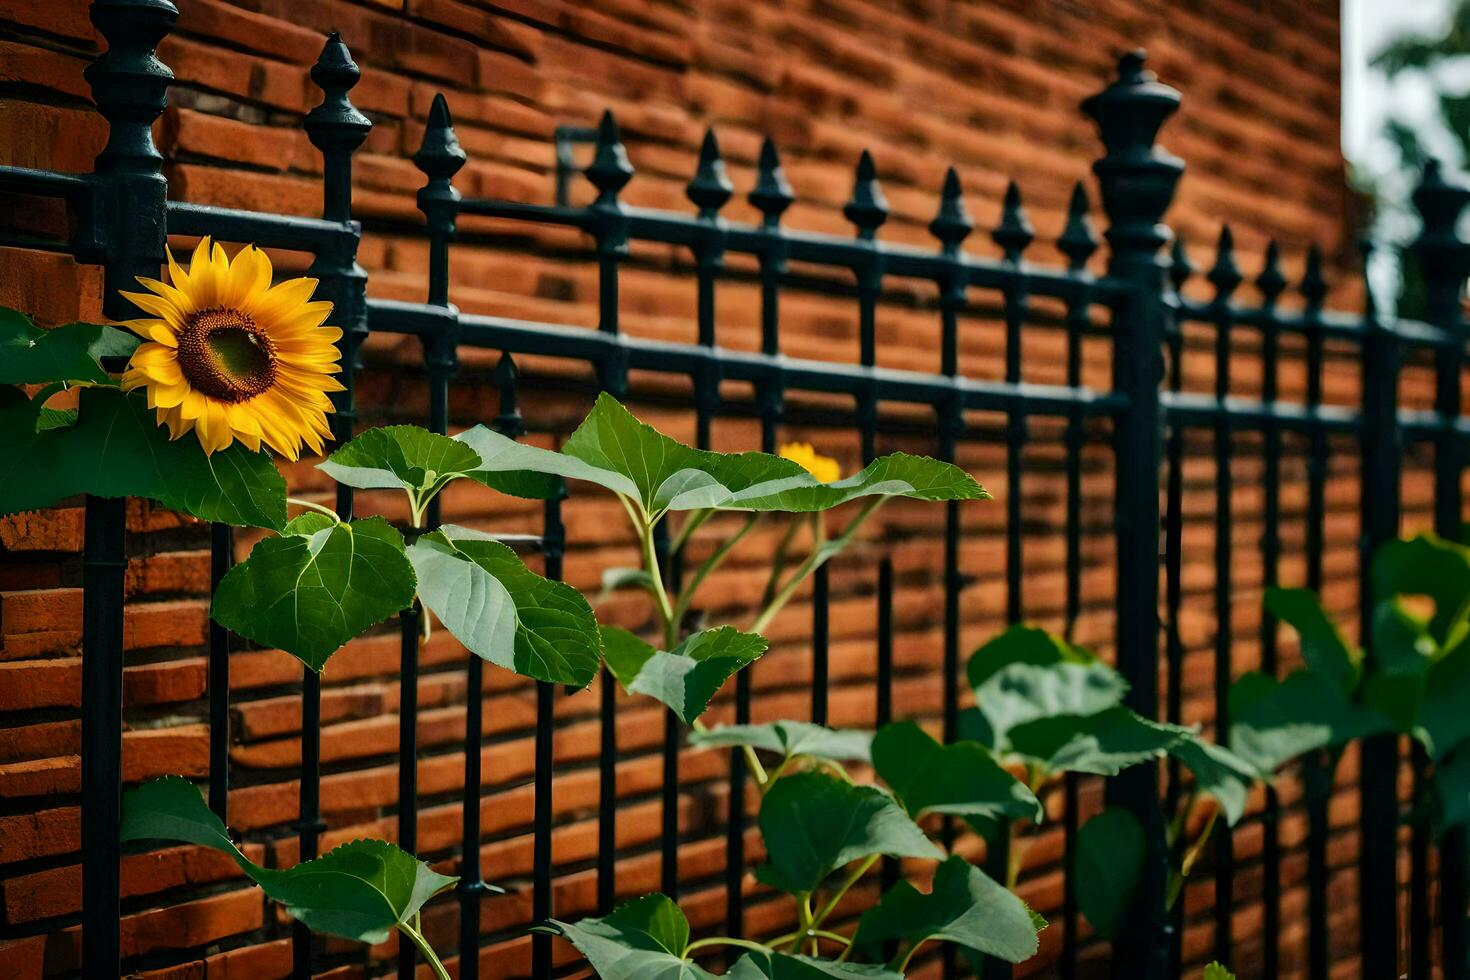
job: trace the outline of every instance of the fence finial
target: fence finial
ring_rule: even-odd
[[[619,207],[617,197],[622,188],[632,179],[634,171],[620,138],[618,126],[611,110],[605,110],[598,127],[594,157],[584,173],[599,192],[596,204],[603,206]]]
[[[1013,264],[1018,263],[1024,250],[1034,239],[1034,230],[1025,211],[1018,185],[1013,179],[1009,183],[1004,197],[1001,222],[991,233],[992,240],[1002,248],[1006,260]]]
[[[1216,287],[1218,301],[1225,301],[1243,281],[1243,276],[1240,272],[1234,256],[1233,232],[1228,224],[1222,226],[1217,245],[1215,262],[1207,274],[1207,280]]]
[[[699,209],[699,217],[706,220],[713,220],[718,217],[718,212],[729,200],[733,194],[733,186],[728,177],[713,127],[706,130],[702,144],[696,173],[686,187],[686,196]]]
[[[1170,204],[1184,167],[1183,162],[1154,143],[1165,120],[1180,107],[1180,95],[1175,89],[1159,82],[1153,73],[1144,69],[1145,53],[1137,49],[1120,57],[1116,81],[1083,101],[1080,108],[1095,121],[1107,153],[1092,165],[1102,191],[1102,205],[1110,220],[1106,235],[1112,250],[1112,264],[1119,269],[1136,263],[1157,264],[1156,250],[1168,240],[1168,230],[1159,222]]]
[[[318,59],[310,71],[310,78],[324,94],[323,102],[311,109],[303,123],[312,144],[326,156],[336,153],[349,154],[363,143],[372,128],[372,122],[357,109],[349,99],[348,93],[359,81],[361,73],[339,33],[331,32]],[[323,212],[330,220],[347,220],[348,214],[334,214],[329,200]],[[329,199],[333,191],[329,186]],[[328,160],[329,169],[333,161]]]
[[[1278,242],[1272,238],[1269,242],[1265,253],[1261,270],[1256,277],[1255,284],[1262,296],[1264,305],[1273,306],[1288,283],[1280,267],[1280,252]]]
[[[1307,304],[1313,307],[1320,307],[1324,301],[1328,291],[1328,285],[1323,274],[1323,261],[1320,247],[1314,243],[1308,249],[1304,271],[1298,290]]]
[[[1438,160],[1432,158],[1426,162],[1421,180],[1411,199],[1421,218],[1422,231],[1410,248],[1418,261],[1425,286],[1425,318],[1434,323],[1459,322],[1457,315],[1465,277],[1470,271],[1470,246],[1457,235],[1457,225],[1461,214],[1470,202],[1470,189],[1457,179],[1447,179]]]
[[[952,166],[947,170],[942,190],[939,211],[929,226],[929,230],[942,244],[942,251],[947,255],[957,254],[964,239],[973,232],[974,222],[964,201],[962,185],[956,168]]]
[[[747,197],[750,203],[762,212],[764,226],[773,227],[779,224],[782,214],[796,199],[782,168],[777,149],[773,140],[768,135],[763,141],[759,157],[757,182]]]
[[[1187,249],[1182,236],[1176,236],[1171,251],[1171,264],[1169,273],[1170,281],[1176,294],[1180,293],[1183,287],[1192,276],[1196,270],[1187,253]]]
[[[1070,268],[1075,271],[1083,269],[1098,247],[1099,240],[1090,217],[1090,202],[1084,183],[1079,180],[1075,185],[1070,198],[1066,223],[1056,243],[1059,250],[1068,258]]]
[[[846,218],[858,228],[858,239],[871,240],[875,237],[877,229],[886,221],[889,214],[889,205],[879,183],[875,164],[870,152],[864,149],[857,164],[854,188],[850,200],[844,205],[843,212]]]
[[[427,181],[417,194],[418,205],[425,215],[431,234],[452,235],[455,229],[456,205],[461,196],[452,184],[452,179],[465,164],[468,159],[456,136],[446,99],[441,92],[433,100],[420,146],[413,156],[414,165],[426,175]]]

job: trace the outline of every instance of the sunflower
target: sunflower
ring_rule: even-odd
[[[782,445],[779,451],[781,457],[797,463],[805,469],[815,478],[824,483],[831,483],[841,478],[840,464],[833,458],[817,454],[810,443],[793,442]]]
[[[151,317],[124,324],[146,340],[134,352],[121,382],[124,391],[145,387],[149,406],[157,410],[159,425],[166,425],[173,440],[195,431],[206,454],[227,448],[235,439],[257,452],[263,443],[294,462],[304,444],[320,454],[330,433],[325,414],[333,409],[327,393],[345,389],[332,375],[340,371],[337,343],[343,331],[323,324],[333,309],[329,301],[309,301],[318,280],[300,277],[272,286],[272,266],[266,254],[249,244],[230,259],[222,246],[206,237],[197,246],[187,271],[168,253],[171,285],[139,276],[138,282],[150,292],[123,294]]]

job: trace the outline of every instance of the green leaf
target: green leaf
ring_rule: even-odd
[[[412,603],[415,586],[415,571],[407,558],[401,534],[379,517],[323,526],[319,520],[294,525],[304,532],[263,539],[254,546],[249,557],[226,574],[215,592],[212,614],[215,621],[248,640],[287,651],[318,673],[340,646]]]
[[[761,656],[767,648],[767,641],[757,634],[743,633],[730,625],[703,631],[685,639],[670,652],[659,651],[623,628],[603,626],[601,632],[606,661],[610,670],[627,692],[650,696],[667,706],[686,724],[692,724],[707,708],[711,700],[728,678]]]
[[[1014,624],[982,645],[971,656],[967,665],[967,675],[971,688],[978,689],[999,671],[1014,664],[1030,664],[1038,666],[1050,666],[1062,663],[1089,665],[1099,661],[1090,651],[1072,645],[1043,629],[1023,624]]]
[[[1361,672],[1362,652],[1346,641],[1336,624],[1326,613],[1316,595],[1308,590],[1273,587],[1266,590],[1265,609],[1275,617],[1293,627],[1299,635],[1303,659],[1309,668],[1327,676],[1346,692],[1351,692],[1357,685]]]
[[[605,917],[585,919],[573,924],[551,919],[551,924],[581,952],[601,980],[712,980],[713,975],[683,957],[689,943],[689,924],[684,914],[674,902],[661,894],[653,894],[624,903]]]
[[[267,454],[251,451],[238,442],[207,457],[193,434],[171,441],[140,393],[126,394],[115,388],[83,388],[75,425],[60,425],[54,415],[43,419],[42,397],[0,408],[0,514],[43,508],[60,499],[84,493],[105,497],[145,497],[203,520],[275,529],[286,523],[286,483]]]
[[[638,588],[650,593],[654,593],[654,578],[645,569],[629,567],[612,567],[602,570],[600,592],[603,598],[617,591],[629,588]]]
[[[1435,825],[1440,833],[1455,827],[1470,825],[1470,752],[1463,746],[1447,759],[1436,764],[1431,789],[1431,797],[1434,809]]]
[[[800,721],[779,721],[754,725],[725,725],[703,732],[693,732],[689,737],[690,744],[711,748],[749,746],[788,758],[804,756],[835,762],[871,762],[871,747],[874,737],[873,733],[855,730],[836,730]]]
[[[944,856],[894,800],[875,786],[858,786],[820,771],[805,771],[778,779],[763,798],[758,819],[769,860],[755,871],[759,881],[788,893],[810,893],[835,870],[854,860],[878,854],[896,857],[940,858]]]
[[[561,481],[549,476],[520,470],[505,472],[487,466],[482,452],[500,452],[501,442],[516,446],[514,441],[478,426],[450,438],[410,424],[368,429],[317,465],[339,482],[361,489],[404,489],[427,500],[456,478],[468,478],[511,495],[543,500],[561,492]]]
[[[929,812],[966,816],[993,816],[1040,821],[1043,815],[1042,806],[1030,789],[999,765],[989,751],[977,742],[961,742],[944,747],[911,720],[892,723],[879,730],[872,744],[872,759],[877,774],[887,783],[907,812],[916,820]]]
[[[820,959],[771,951],[750,951],[740,958],[726,976],[731,980],[835,980],[903,980],[902,974],[892,971],[881,965],[859,964],[826,959]]]
[[[1464,640],[1443,654],[1430,665],[1426,674],[1416,717],[1416,733],[1424,743],[1432,758],[1439,760],[1470,736],[1470,662],[1470,640]]]
[[[1016,727],[1010,732],[1011,751],[1041,766],[1046,773],[1076,772],[1107,776],[1115,775],[1124,769],[1159,758],[1193,732],[1189,729],[1148,720],[1119,705],[1091,715],[1056,715],[1037,719]]]
[[[762,453],[723,454],[689,448],[636,419],[622,404],[605,392],[559,453],[517,444],[492,432],[482,431],[473,443],[482,455],[486,469],[498,472],[528,471],[594,483],[633,501],[647,521],[670,511],[712,509],[806,512],[824,510],[865,495],[904,496],[927,500],[980,499],[986,492],[959,468],[930,459],[897,454],[874,461],[861,474],[830,484],[820,483],[794,461]]]
[[[1470,548],[1428,534],[1422,534],[1413,538],[1389,542],[1381,546],[1374,556],[1372,567],[1374,594],[1380,601],[1397,595],[1426,595],[1434,601],[1435,609],[1430,625],[1430,632],[1437,643],[1448,648],[1466,628],[1467,613],[1470,609]]]
[[[14,310],[0,307],[0,384],[47,384],[53,382],[76,382],[109,385],[114,382],[97,360],[101,353],[128,350],[113,335],[127,336],[126,332],[102,325],[74,323],[49,329],[37,328],[28,317]]]
[[[285,869],[266,869],[253,863],[231,842],[224,826],[207,806],[198,790],[180,777],[165,777],[129,791],[123,797],[121,841],[165,840],[199,844],[227,853],[272,899],[285,905],[288,913],[316,931],[367,943],[382,943],[394,927],[411,921],[428,899],[456,883],[457,879],[437,874],[423,862],[385,841],[359,840],[340,846],[322,857]]]
[[[1168,753],[1189,769],[1194,776],[1198,789],[1216,800],[1229,825],[1234,826],[1243,816],[1251,786],[1256,782],[1257,774],[1251,765],[1227,749],[1201,738],[1196,734],[1190,734],[1171,746]]]
[[[1203,980],[1236,980],[1235,975],[1229,970],[1218,962],[1212,962],[1205,967],[1203,974]]]
[[[1030,910],[1021,899],[959,856],[952,856],[937,867],[930,894],[923,894],[906,881],[899,881],[862,918],[853,943],[860,949],[876,954],[887,940],[903,940],[912,945],[931,940],[950,942],[974,952],[1019,964],[1038,952],[1037,926]]]
[[[1091,819],[1077,831],[1073,873],[1078,906],[1098,934],[1105,939],[1114,935],[1128,913],[1141,874],[1146,852],[1144,831],[1135,816],[1125,808],[1109,807]]]
[[[486,660],[521,675],[549,682],[585,688],[595,676],[600,662],[600,643],[594,614],[582,594],[564,583],[551,581],[530,571],[512,549],[483,533],[448,524],[419,538],[406,552],[417,578],[420,599],[468,650]]]
[[[1321,674],[1303,669],[1280,681],[1255,671],[1242,676],[1231,687],[1228,699],[1231,723],[1228,748],[1258,772],[1262,778],[1269,778],[1280,766],[1312,750],[1332,746],[1390,729],[1385,718],[1349,700],[1335,683]]]
[[[1015,624],[978,648],[968,661],[967,674],[976,696],[977,710],[965,713],[964,734],[996,750],[1006,749],[1008,732],[1017,725],[1058,714],[1089,715],[1119,704],[1128,687],[1121,675],[1083,648],[1076,647],[1040,628]]]

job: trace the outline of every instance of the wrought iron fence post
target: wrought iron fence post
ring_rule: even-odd
[[[1163,275],[1168,263],[1158,252],[1171,235],[1161,222],[1183,170],[1183,162],[1154,144],[1159,129],[1180,104],[1180,95],[1144,69],[1144,53],[1135,50],[1121,57],[1115,82],[1083,102],[1082,110],[1096,122],[1107,153],[1093,165],[1108,220],[1109,274],[1134,286],[1117,317],[1113,345],[1114,388],[1127,396],[1128,406],[1114,429],[1118,590],[1116,599],[1118,668],[1131,685],[1127,704],[1149,719],[1158,715],[1160,472],[1163,450],[1161,391],[1166,312]],[[1127,923],[1114,942],[1113,976],[1132,979],[1167,977],[1170,944],[1164,898],[1167,853],[1158,798],[1158,774],[1153,766],[1139,766],[1126,771],[1108,784],[1108,802],[1127,807],[1143,824],[1150,849]]]
[[[1365,333],[1362,348],[1363,425],[1361,450],[1360,637],[1372,637],[1373,593],[1370,571],[1372,557],[1380,545],[1397,537],[1399,529],[1402,434],[1397,421],[1398,376],[1402,352],[1399,339],[1391,327],[1379,319],[1369,285],[1365,308]],[[1360,792],[1361,798],[1359,863],[1361,968],[1364,977],[1398,976],[1397,828],[1399,816],[1397,781],[1399,765],[1398,738],[1394,733],[1365,738],[1360,749]],[[1372,246],[1364,244],[1365,269]]]
[[[1455,226],[1470,200],[1470,187],[1444,177],[1438,162],[1430,160],[1413,200],[1424,225],[1413,247],[1426,288],[1424,319],[1446,330],[1453,343],[1436,350],[1436,412],[1440,415],[1441,435],[1435,448],[1434,530],[1442,537],[1458,540],[1461,536],[1463,498],[1461,479],[1465,464],[1464,447],[1454,427],[1462,412],[1461,376],[1465,361],[1466,326],[1461,304],[1466,277],[1470,272],[1470,244],[1461,240]],[[1443,932],[1441,962],[1446,980],[1464,980],[1470,972],[1467,956],[1467,840],[1463,826],[1448,830],[1440,841],[1440,921]],[[1427,976],[1432,968],[1428,927],[1430,921],[1428,856],[1431,828],[1422,816],[1414,825],[1414,921],[1425,924],[1424,937],[1413,936],[1412,948],[1416,961],[1410,968]],[[1424,760],[1416,755],[1416,776],[1423,776]]]
[[[156,47],[179,15],[169,0],[94,0],[89,15],[109,47],[84,73],[109,130],[108,142],[94,163],[98,192],[95,235],[105,245],[103,313],[113,319],[131,319],[138,311],[118,290],[135,287],[137,275],[156,277],[165,257],[167,184],[162,172],[162,158],[152,141],[151,124],[163,111],[172,74],[155,56]],[[83,586],[82,785],[83,976],[89,980],[112,980],[120,974],[120,810],[126,499],[86,498]]]

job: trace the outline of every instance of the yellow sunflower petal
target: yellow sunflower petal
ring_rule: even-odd
[[[311,278],[296,278],[279,283],[263,293],[254,295],[245,310],[255,318],[256,322],[270,330],[279,322],[286,322],[296,309],[308,301],[318,284],[318,280]]]
[[[252,245],[248,245],[238,253],[228,267],[227,286],[221,298],[222,305],[243,309],[253,296],[269,289],[272,275],[271,263],[265,253]]]
[[[121,295],[129,300],[140,309],[176,331],[183,330],[187,322],[187,315],[179,310],[172,301],[151,293],[121,291]]]
[[[190,278],[188,272],[179,265],[174,256],[171,249],[166,246],[166,256],[169,269],[170,281],[175,288],[187,295],[190,287]]]

